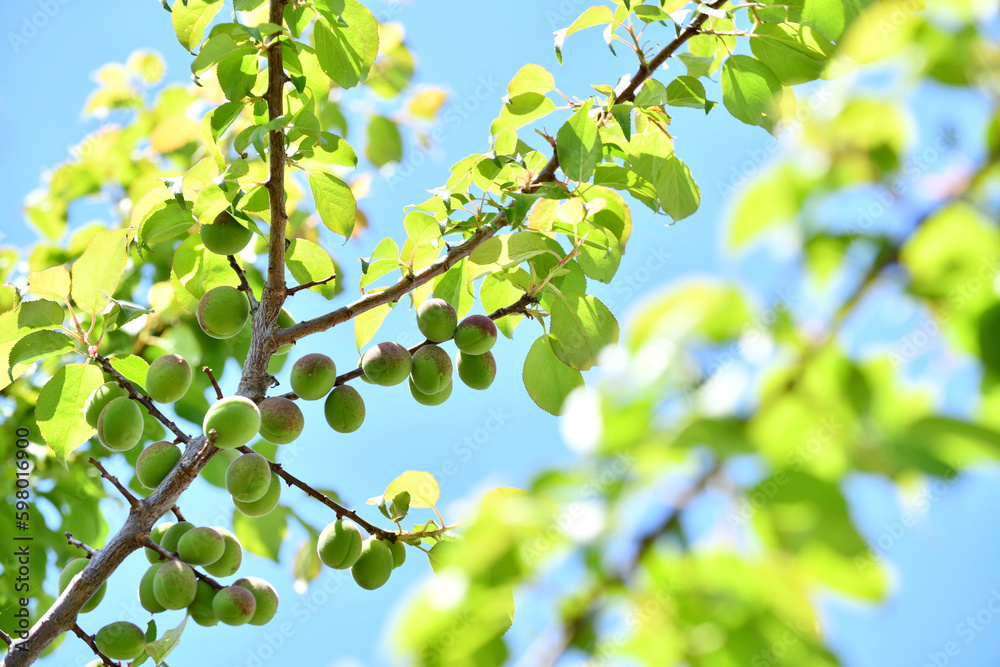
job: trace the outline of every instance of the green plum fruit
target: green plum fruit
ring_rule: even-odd
[[[342,520],[336,520],[325,527],[318,538],[317,549],[320,560],[329,567],[336,569],[346,569],[354,565],[361,553],[363,538],[359,528],[353,523]]]
[[[146,379],[146,392],[152,400],[159,403],[166,404],[175,402],[184,396],[191,384],[193,376],[191,367],[185,359],[179,355],[171,354],[156,358],[149,366]]]
[[[188,606],[187,610],[196,623],[205,627],[210,627],[218,624],[218,619],[214,616],[213,603],[217,590],[205,581],[199,580],[197,583],[196,595],[194,601]]]
[[[253,232],[239,222],[226,210],[217,215],[213,222],[208,224],[202,224],[200,228],[201,240],[206,249],[213,253],[221,255],[235,255],[245,248],[253,237]]]
[[[241,331],[248,321],[250,312],[249,302],[246,295],[235,287],[227,286],[219,286],[208,291],[200,299],[197,308],[197,319],[202,329],[208,336],[218,339],[226,339],[234,337]]]
[[[457,366],[459,376],[466,385],[473,389],[484,390],[488,388],[494,380],[496,373],[496,363],[491,351],[478,355],[469,355],[460,351]]]
[[[222,555],[219,559],[203,568],[206,573],[214,577],[226,577],[235,574],[242,562],[242,548],[236,536],[230,531],[221,527],[215,526],[214,528],[223,538],[225,543],[225,547]]]
[[[67,562],[58,579],[58,593],[60,594],[68,587],[71,582],[87,565],[89,561],[87,558],[76,558]],[[103,599],[106,592],[107,584],[103,583],[98,589],[89,599],[81,609],[81,613],[85,613],[91,611],[97,607]]]
[[[136,475],[140,483],[147,488],[154,489],[162,482],[179,461],[182,455],[182,450],[176,445],[167,441],[158,441],[149,445],[140,453],[136,463]]]
[[[396,542],[392,542],[388,544],[393,560],[393,569],[400,567],[406,560],[406,556],[405,543],[398,540]]]
[[[255,501],[249,502],[244,502],[237,500],[233,500],[234,505],[239,511],[248,516],[255,517],[259,517],[269,514],[277,505],[280,498],[280,492],[281,488],[280,479],[276,473],[272,472],[268,489],[264,496]]]
[[[178,544],[182,536],[194,528],[194,525],[185,521],[172,524],[163,534],[158,544],[169,552],[177,552]]]
[[[461,351],[469,355],[481,355],[489,351],[497,340],[497,329],[495,323],[488,316],[477,314],[468,316],[459,323],[454,334],[456,347]]]
[[[203,430],[207,436],[213,428],[217,434],[214,442],[215,446],[224,449],[240,447],[246,444],[256,436],[260,428],[261,418],[258,406],[251,400],[242,396],[235,395],[221,399],[211,406],[204,417]]]
[[[409,382],[409,388],[412,396],[420,404],[428,406],[436,406],[445,402],[451,395],[453,387],[453,383],[451,383],[441,391],[434,394],[425,394],[418,389],[411,378]]]
[[[94,638],[97,649],[106,656],[115,660],[131,660],[143,654],[145,650],[146,641],[144,631],[132,622],[118,621],[107,625],[98,630]]]
[[[304,419],[302,411],[295,402],[283,397],[271,397],[263,400],[258,406],[260,414],[261,425],[259,430],[260,436],[269,442],[276,444],[287,444],[295,440],[301,433],[304,427]]]
[[[235,626],[245,624],[253,618],[256,610],[256,599],[252,592],[246,588],[234,585],[222,589],[216,592],[212,604],[214,614],[222,623]]]
[[[455,334],[457,323],[457,314],[453,306],[445,300],[438,298],[430,298],[421,303],[416,312],[418,328],[423,335],[433,342],[442,342],[448,340]]]
[[[394,562],[391,551],[385,542],[370,536],[362,545],[361,553],[351,569],[352,575],[358,585],[367,590],[374,590],[385,584],[388,579],[393,568]]]
[[[410,379],[414,386],[424,394],[435,394],[441,392],[451,384],[453,368],[452,362],[447,352],[436,345],[425,345],[417,350],[412,357],[412,364]]]
[[[153,580],[153,593],[156,601],[165,608],[173,610],[182,609],[190,605],[194,600],[197,588],[197,580],[193,569],[187,564],[177,560],[171,560],[161,565],[154,575]]]
[[[104,445],[110,449],[117,451],[127,451],[136,445],[141,438],[143,430],[143,419],[139,404],[126,397],[119,397],[110,401],[102,411],[98,420],[97,430],[99,438]]]
[[[412,359],[408,350],[399,344],[392,342],[384,342],[369,348],[362,357],[361,363],[365,376],[375,384],[385,386],[392,386],[405,381],[411,370]]]
[[[351,433],[361,427],[365,417],[365,407],[364,402],[359,392],[349,385],[341,385],[334,388],[328,395],[324,405],[324,412],[326,420],[331,428],[340,433]]]
[[[207,565],[215,562],[221,557],[225,549],[225,541],[221,535],[212,528],[208,527],[197,527],[184,534],[179,540],[177,549],[178,555],[182,560],[191,565]]]
[[[335,362],[326,355],[318,353],[311,353],[302,357],[293,364],[290,376],[290,382],[292,390],[298,397],[304,400],[318,400],[326,396],[334,387],[337,375]]]
[[[282,329],[291,327],[297,322],[288,310],[282,308],[276,322],[277,326]],[[274,353],[274,355],[282,355],[287,353],[294,345],[294,343],[289,343],[279,347]]]
[[[233,498],[242,502],[252,502],[258,500],[265,495],[269,487],[271,479],[271,470],[268,460],[263,456],[255,452],[241,455],[230,465],[226,474],[226,488]]]
[[[164,534],[172,527],[177,524],[171,522],[166,522],[153,527],[150,532],[149,536],[152,541],[162,546],[161,542]],[[155,551],[148,547],[143,548],[147,559],[151,564],[162,562],[163,558]]]
[[[97,428],[99,417],[104,408],[109,403],[116,398],[128,396],[128,392],[116,382],[108,382],[94,390],[87,398],[84,405],[84,417],[88,424],[93,428]]]
[[[141,578],[138,589],[138,598],[142,607],[151,613],[160,613],[167,609],[157,601],[153,589],[153,582],[156,574],[163,564],[159,563],[155,563],[150,566]]]
[[[277,592],[271,584],[259,577],[244,577],[234,582],[233,586],[242,587],[250,591],[255,599],[256,605],[255,612],[249,621],[250,625],[263,625],[269,622],[276,613],[279,601]]]

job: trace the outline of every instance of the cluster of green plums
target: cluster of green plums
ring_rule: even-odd
[[[242,547],[234,534],[222,527],[197,527],[184,521],[176,523],[162,523],[153,528],[149,538],[173,556],[167,560],[153,549],[145,548],[146,556],[151,564],[139,582],[138,597],[141,607],[154,614],[170,610],[185,609],[194,621],[203,626],[214,626],[220,622],[230,625],[263,625],[269,622],[277,612],[278,596],[273,586],[258,577],[244,577],[220,589],[197,577],[193,568],[197,566],[213,577],[228,577],[236,573],[242,562]],[[146,644],[144,632],[132,622],[118,621],[102,627],[95,636],[96,647],[108,657],[118,660],[131,660],[142,654]],[[68,562],[60,574],[58,585],[60,594],[87,565],[87,558],[78,558]],[[96,608],[105,595],[105,583],[92,595],[80,612],[88,612]]]
[[[359,528],[353,523],[338,519],[327,526],[318,537],[317,550],[320,559],[326,566],[336,569],[350,569],[354,579],[363,589],[372,590],[379,588],[388,581],[391,571],[404,563],[406,556],[404,543],[400,541],[391,542],[380,539],[374,536],[364,539]]]

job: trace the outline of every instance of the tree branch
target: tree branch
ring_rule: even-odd
[[[252,313],[257,309],[258,303],[248,282],[245,271],[239,264],[234,255],[228,255],[227,258],[231,267],[232,267],[240,280],[239,290],[245,292],[248,298]]]
[[[184,561],[180,559],[177,553],[168,551],[147,536],[143,540],[143,546],[154,551],[164,558],[170,560]],[[207,583],[216,590],[221,590],[224,586],[209,576],[192,567],[193,572],[197,578]]]
[[[78,624],[74,624],[72,630],[76,635],[88,645],[91,649],[102,661],[107,667],[121,667],[121,663],[114,661],[99,650],[93,637],[85,632]]]
[[[2,641],[9,646],[11,646],[13,642],[12,638],[0,629],[0,641]]]
[[[312,287],[326,284],[336,279],[336,273],[327,278],[315,281],[308,282],[286,290],[286,296],[291,296],[300,291]]]
[[[350,519],[367,531],[370,535],[377,536],[389,542],[395,542],[397,538],[397,533],[379,528],[360,517],[355,511],[347,509],[285,470],[280,464],[269,461],[270,469],[284,480],[287,485],[296,487],[334,511],[338,519],[346,517]],[[245,454],[254,453],[252,449],[246,446],[242,446],[236,449]]]
[[[89,462],[100,471],[101,477],[106,479],[112,483],[116,488],[127,500],[133,510],[137,509],[139,505],[139,501],[128,489],[124,487],[116,477],[112,475],[104,468],[102,464],[92,457],[90,457]]]
[[[77,539],[71,534],[73,533],[67,531],[63,533],[67,539],[67,542],[71,545],[79,548],[86,552],[86,558],[91,558],[97,554],[97,551],[88,545]]]
[[[193,439],[186,434],[172,421],[168,418],[158,409],[150,398],[139,393],[129,380],[120,373],[111,365],[109,359],[99,354],[95,353],[92,358],[96,360],[105,372],[113,377],[118,384],[128,392],[129,398],[142,404],[150,415],[155,418],[176,435],[180,442],[190,443]]]
[[[224,399],[224,394],[216,379],[212,370],[209,366],[203,366],[202,368],[203,372],[207,375],[216,394],[218,400]]]

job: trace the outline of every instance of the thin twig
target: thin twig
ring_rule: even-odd
[[[224,394],[216,379],[212,370],[209,366],[203,366],[202,368],[203,372],[207,375],[216,393],[218,401],[224,398]]]
[[[0,640],[7,644],[9,646],[13,645],[13,641],[11,637],[1,630],[0,631]]]
[[[172,421],[163,414],[154,404],[150,398],[139,393],[129,380],[120,373],[111,365],[109,359],[99,354],[95,353],[92,358],[100,364],[104,372],[112,376],[118,384],[128,392],[129,398],[138,402],[144,406],[149,414],[155,418],[176,435],[179,441],[190,444],[192,438],[186,434]]]
[[[178,521],[182,522],[187,521],[181,512],[180,508],[175,504],[171,509]]]
[[[116,477],[112,475],[105,469],[101,463],[91,456],[88,461],[98,469],[102,477],[110,481],[127,500],[132,508],[135,509],[139,506],[139,501],[128,489],[124,487]]]
[[[309,282],[287,289],[286,296],[291,296],[298,292],[312,287],[326,284],[336,279],[336,273],[327,278],[320,280]]]
[[[240,280],[240,284],[237,289],[244,292],[247,296],[250,306],[251,312],[256,311],[258,303],[251,287],[247,279],[245,271],[239,264],[235,256],[229,255],[227,258],[230,265]]]
[[[73,632],[90,647],[94,654],[98,656],[107,667],[121,667],[121,663],[114,661],[99,650],[93,637],[85,632],[78,624],[74,624],[72,628]]]
[[[65,537],[70,545],[75,546],[81,549],[85,552],[88,559],[96,555],[98,551],[74,537],[71,532],[64,532]]]
[[[147,536],[142,541],[144,546],[151,549],[164,558],[170,560],[175,560],[181,562],[185,562],[178,556],[177,552],[170,552],[158,544]],[[217,590],[221,590],[224,586],[209,576],[192,567],[193,572],[198,579],[204,581]]]

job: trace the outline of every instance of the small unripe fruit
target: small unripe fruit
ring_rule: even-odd
[[[253,618],[256,610],[256,600],[252,592],[240,586],[230,586],[220,590],[216,593],[212,604],[214,614],[222,623],[235,626],[245,624]]]
[[[256,404],[249,399],[241,396],[229,396],[218,401],[210,407],[205,416],[203,423],[203,430],[207,437],[212,429],[218,433],[214,442],[215,446],[223,449],[239,447],[246,444],[256,436],[260,428],[261,422],[260,412]]]
[[[215,526],[214,529],[223,537],[225,544],[225,548],[221,557],[216,561],[204,567],[205,572],[214,577],[225,577],[230,576],[236,573],[240,566],[242,561],[242,548],[236,536],[229,530]]]
[[[163,564],[159,563],[155,563],[147,569],[140,581],[138,589],[138,598],[142,607],[151,613],[160,613],[167,609],[156,600],[153,588],[153,582],[156,574]]]
[[[280,479],[276,473],[272,472],[268,489],[264,496],[256,501],[248,502],[244,502],[237,500],[233,500],[234,505],[239,511],[248,516],[255,517],[263,516],[270,513],[277,505],[280,498],[280,494],[281,488]]]
[[[231,286],[220,286],[210,290],[203,295],[199,301],[197,309],[197,317],[199,324],[204,332],[211,337],[218,339],[226,339],[234,337],[242,330],[249,318],[249,301],[244,293]]]
[[[255,451],[241,456],[230,464],[226,474],[226,488],[234,499],[243,502],[252,502],[260,499],[265,495],[269,487],[271,479],[271,470],[267,459]]]
[[[258,406],[260,414],[261,423],[259,431],[262,438],[274,444],[287,444],[295,440],[301,433],[304,427],[304,419],[301,409],[292,401],[283,397],[271,397],[263,400]]]
[[[166,530],[158,543],[162,547],[169,552],[176,552],[181,537],[191,530],[193,530],[195,526],[189,522],[183,521],[172,525]]]
[[[329,567],[336,569],[347,569],[354,565],[361,553],[363,537],[359,529],[355,524],[341,520],[336,520],[325,527],[318,538],[317,549],[320,560]]]
[[[182,451],[177,445],[166,441],[158,441],[147,446],[140,454],[136,463],[136,475],[140,483],[144,486],[151,489],[156,488],[176,465],[182,456]]]
[[[282,307],[276,322],[277,326],[282,329],[292,327],[296,322],[290,312],[283,308]],[[274,355],[281,355],[285,354],[293,347],[294,343],[289,343],[279,347],[274,353]]]
[[[271,584],[259,577],[245,577],[236,581],[233,585],[247,589],[255,597],[256,607],[253,617],[249,620],[249,624],[259,626],[268,623],[276,613],[279,601],[277,592]]]
[[[84,415],[87,422],[92,428],[97,428],[99,417],[104,408],[109,403],[116,398],[128,396],[128,392],[116,382],[108,382],[94,390],[89,396],[85,402],[84,407]]]
[[[163,535],[172,527],[176,524],[172,522],[166,522],[155,526],[151,529],[149,537],[154,542],[161,545]],[[152,564],[163,562],[163,558],[155,551],[148,547],[144,547],[145,554],[148,561]]]
[[[417,389],[411,377],[409,384],[409,388],[412,396],[420,404],[428,406],[436,406],[445,402],[450,396],[453,389],[454,383],[450,383],[446,388],[441,391],[434,394],[426,394]]]
[[[60,595],[69,585],[73,579],[77,575],[86,567],[89,562],[87,558],[76,558],[67,562],[58,579],[58,591]],[[91,596],[81,609],[81,613],[85,613],[91,611],[97,607],[103,599],[105,595],[107,586],[105,583]]]
[[[349,385],[341,385],[336,387],[330,392],[324,405],[324,414],[329,427],[340,433],[351,433],[361,427],[365,417],[365,407],[364,402],[359,392]]]
[[[110,658],[117,660],[131,660],[144,653],[146,644],[144,632],[135,624],[124,621],[118,621],[102,627],[95,635],[94,640],[98,650]]]
[[[153,591],[156,601],[165,608],[174,610],[184,608],[190,605],[194,600],[197,588],[197,581],[193,569],[185,563],[176,560],[172,560],[163,564],[155,574],[153,578]]]
[[[143,430],[143,420],[141,411],[137,404],[127,397],[120,397],[111,400],[102,411],[98,420],[97,432],[100,440],[108,448],[117,451],[127,451],[136,445],[141,438]]]
[[[405,544],[401,541],[398,540],[388,544],[393,560],[393,569],[400,567],[405,562],[406,558]]]
[[[450,386],[452,379],[453,366],[448,353],[436,345],[425,345],[417,350],[412,357],[412,365],[410,379],[415,387],[424,394],[435,394]]]
[[[222,536],[210,527],[197,527],[184,534],[179,540],[177,550],[179,558],[192,565],[205,565],[213,563],[221,557],[225,548],[225,542]]]
[[[217,590],[204,581],[199,580],[194,601],[188,606],[187,610],[196,623],[205,627],[210,627],[218,624],[218,619],[214,616],[213,603]]]
[[[304,356],[295,362],[291,371],[290,380],[292,391],[300,398],[304,400],[318,400],[326,396],[334,387],[337,375],[335,362],[325,354],[313,353]]]
[[[158,357],[150,364],[146,379],[146,392],[152,400],[164,404],[172,403],[184,396],[191,384],[193,375],[191,367],[183,357],[175,354]]]
[[[362,357],[361,363],[365,376],[375,384],[385,386],[392,386],[405,381],[410,372],[412,361],[409,351],[399,344],[392,342],[384,342],[369,348]]]
[[[480,355],[469,355],[460,351],[457,364],[459,376],[466,385],[473,389],[480,390],[486,390],[492,383],[496,374],[496,363],[491,351]]]
[[[253,235],[252,231],[238,222],[228,211],[222,211],[212,223],[201,225],[200,232],[203,245],[211,252],[222,255],[234,255],[240,252],[250,241]]]
[[[480,355],[490,351],[497,339],[497,329],[495,324],[490,318],[483,315],[476,314],[467,317],[457,326],[454,337],[456,346],[461,351],[469,355]]]
[[[418,328],[423,335],[433,342],[442,342],[451,338],[455,333],[457,322],[457,314],[453,306],[445,300],[438,298],[430,298],[421,303],[416,312]]]
[[[369,537],[362,546],[361,554],[351,569],[352,575],[358,585],[367,590],[374,590],[384,585],[389,578],[394,563],[392,554],[386,543],[373,537]]]

